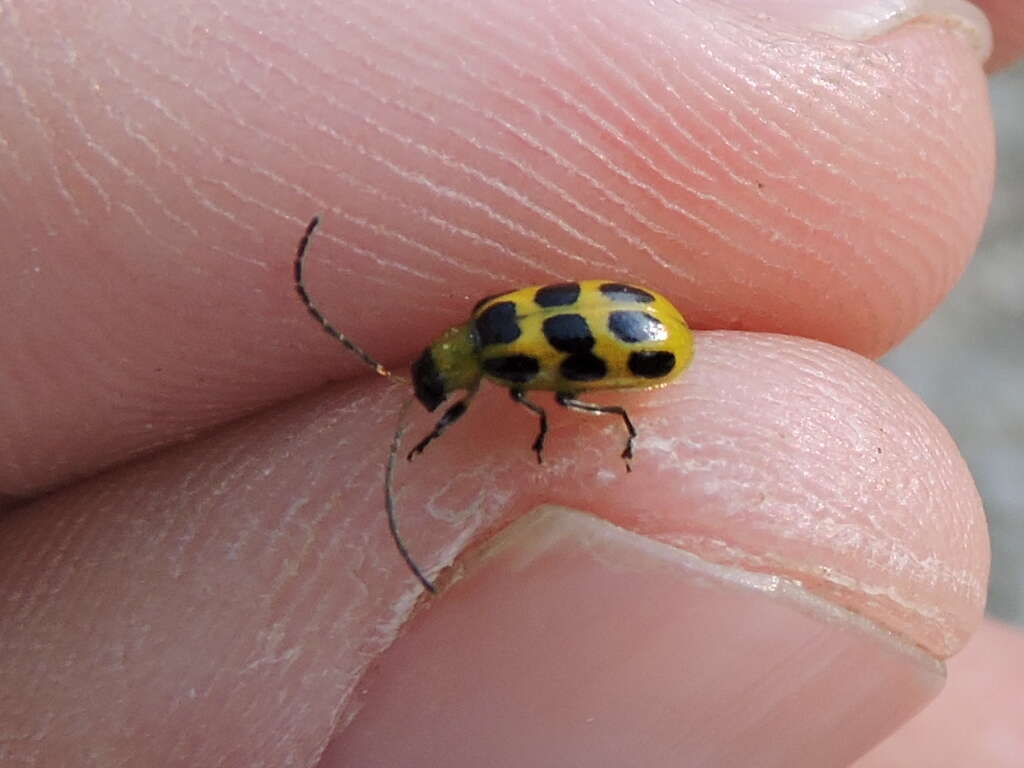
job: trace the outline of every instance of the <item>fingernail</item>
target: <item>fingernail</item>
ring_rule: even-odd
[[[921,22],[942,25],[962,37],[977,54],[982,63],[988,59],[992,51],[992,31],[986,16],[977,6],[966,0],[870,0],[858,3],[842,0],[762,0],[752,3],[742,0],[728,0],[729,4],[746,12],[756,11],[759,16],[771,18],[781,24],[794,24],[848,40],[866,40],[879,36],[908,23]]]
[[[795,582],[707,563],[678,549],[625,530],[588,514],[555,507],[541,507],[501,532],[484,549],[464,557],[461,574],[419,614],[366,675],[320,765],[401,768],[405,766],[607,766],[750,765],[846,765],[892,731],[938,693],[945,677],[943,664],[861,618],[805,592]]]

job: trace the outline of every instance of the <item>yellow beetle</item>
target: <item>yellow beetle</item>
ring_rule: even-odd
[[[467,393],[447,409],[430,432],[407,454],[410,460],[466,412],[484,377],[508,388],[513,399],[539,416],[539,431],[532,447],[541,462],[548,417],[543,408],[525,397],[528,390],[554,391],[556,403],[567,408],[590,413],[619,415],[628,433],[622,456],[629,467],[636,430],[625,410],[619,406],[603,406],[577,400],[578,394],[598,389],[645,389],[663,386],[680,375],[692,361],[693,337],[683,317],[665,297],[647,289],[615,281],[587,280],[524,288],[490,296],[476,303],[467,322],[447,330],[426,348],[411,367],[411,382],[416,398],[429,411],[435,411],[453,391],[462,390]],[[303,281],[303,261],[319,218],[313,218],[304,233],[295,258],[295,287],[305,307],[323,328],[381,375],[402,380],[333,327],[312,301]],[[431,592],[437,591],[412,558],[398,532],[392,493],[394,463],[405,427],[400,423],[392,442],[385,473],[385,493],[388,524],[399,552],[419,581]]]

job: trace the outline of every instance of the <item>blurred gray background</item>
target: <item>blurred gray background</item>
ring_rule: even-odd
[[[979,249],[964,276],[948,299],[924,325],[882,361],[927,403],[949,429],[970,466],[985,504],[992,540],[993,566],[989,595],[989,614],[1024,625],[1024,63],[991,78],[991,90],[998,142],[998,165],[993,205]]]

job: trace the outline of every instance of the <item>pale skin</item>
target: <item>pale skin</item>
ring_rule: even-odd
[[[529,15],[497,2],[465,6],[329,5],[93,4],[87,17],[31,3],[5,3],[0,51],[0,230],[5,234],[0,281],[0,492],[14,507],[0,535],[0,762],[54,765],[367,765],[383,744],[422,755],[436,729],[402,728],[392,681],[425,681],[424,657],[473,675],[469,691],[448,675],[430,688],[441,721],[484,755],[567,748],[550,729],[511,706],[499,732],[477,721],[515,698],[488,682],[495,667],[564,683],[542,697],[569,723],[601,722],[603,756],[620,747],[637,766],[679,765],[675,745],[688,720],[672,707],[735,690],[724,711],[756,713],[818,660],[830,695],[799,686],[787,700],[791,717],[830,734],[815,743],[822,761],[845,762],[894,729],[941,688],[936,663],[956,654],[981,625],[988,556],[982,510],[971,480],[945,431],[899,383],[870,361],[909,334],[938,304],[972,253],[988,204],[993,158],[983,70],[974,41],[954,24],[916,21],[863,41],[843,40],[777,16],[752,20],[710,3],[537,3]],[[386,534],[380,488],[383,457],[402,396],[316,328],[294,296],[289,271],[296,242],[311,214],[324,220],[307,278],[326,314],[378,357],[397,368],[487,292],[582,277],[624,277],[666,293],[700,333],[693,369],[672,388],[599,399],[628,406],[640,433],[631,477],[621,472],[619,425],[554,412],[543,469],[528,448],[537,424],[502,392],[483,391],[467,416],[411,466],[402,466],[401,530],[443,591],[387,654],[419,591]],[[952,660],[947,698],[863,765],[915,764],[971,722],[1010,734],[1024,641],[1011,629],[988,626],[978,635],[989,651]],[[707,620],[695,634],[673,599],[689,582],[674,569],[661,583],[662,546],[735,569],[798,580],[813,599],[846,609],[917,653],[886,655],[860,629],[789,612],[768,592],[720,614],[726,593],[707,592]],[[473,547],[493,545],[495,528],[552,502],[618,525],[580,552],[529,558],[526,572],[491,571]],[[533,608],[591,623],[536,631],[526,624],[512,654],[495,663],[483,634],[536,582]],[[670,673],[716,667],[712,655],[767,625],[778,628],[778,657],[660,690]],[[602,689],[584,713],[571,694],[601,676],[588,669],[562,682],[568,642],[640,683]],[[995,66],[1011,63],[1024,48],[1020,3],[990,0]],[[864,669],[883,669],[892,710],[840,718]],[[666,675],[628,675],[638,643],[677,632],[676,658],[640,655]],[[656,699],[673,727],[636,743],[626,714]],[[751,748],[792,766],[805,751],[751,727]],[[734,746],[737,728],[701,726],[710,760]],[[585,556],[609,548],[598,564],[632,564],[609,581]],[[564,758],[597,765],[585,737]],[[645,597],[665,609],[641,619],[627,613]],[[454,559],[468,570],[463,582],[436,570]],[[827,663],[829,651],[848,642],[847,666]],[[633,532],[658,542],[657,557],[634,545]],[[595,614],[582,610],[597,589],[607,598]]]

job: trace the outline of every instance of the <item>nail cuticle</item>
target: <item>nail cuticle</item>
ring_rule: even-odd
[[[525,765],[609,765],[609,749],[645,765],[679,765],[680,755],[696,764],[742,764],[743,756],[758,754],[761,766],[793,765],[792,755],[803,755],[804,764],[848,764],[921,708],[941,690],[945,677],[942,663],[862,618],[810,594],[787,579],[714,564],[586,513],[549,506],[536,508],[459,561],[461,575],[429,609],[419,614],[365,677],[323,759],[323,766],[488,765],[502,768]]]
[[[923,24],[945,27],[966,41],[982,63],[991,55],[993,44],[992,31],[987,18],[980,8],[967,0],[873,0],[859,5],[831,0],[800,3],[787,0],[763,0],[757,4],[729,0],[731,6],[745,12],[756,11],[758,19],[770,19],[777,24],[794,25],[842,39],[854,41],[869,41],[911,24]]]
[[[498,559],[502,571],[514,573],[532,567],[534,563],[571,541],[573,546],[585,549],[590,556],[612,571],[648,570],[662,567],[683,569],[695,579],[727,588],[757,592],[795,607],[802,612],[826,622],[844,624],[854,631],[863,633],[910,656],[919,664],[940,674],[944,668],[941,660],[915,639],[875,621],[871,616],[857,611],[853,600],[842,600],[841,594],[827,595],[806,586],[799,573],[745,568],[742,564],[715,562],[685,548],[631,531],[590,513],[554,505],[541,505],[512,523],[475,550],[464,554],[445,581],[446,590]]]

